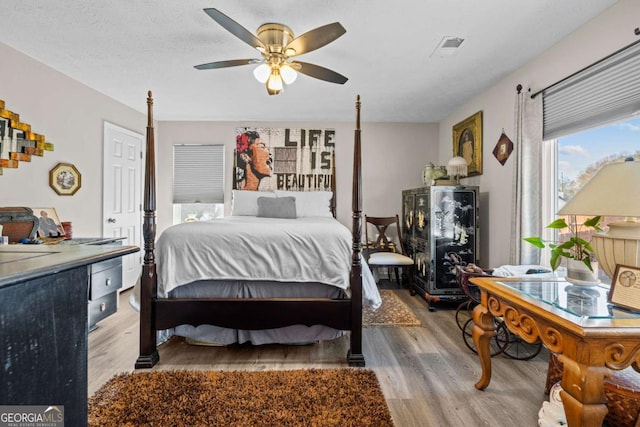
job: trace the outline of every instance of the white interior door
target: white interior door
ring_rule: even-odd
[[[126,237],[122,245],[132,245],[141,246],[142,233],[141,224],[142,156],[143,135],[131,131],[105,121],[104,126],[103,187],[103,237]],[[123,290],[133,286],[141,273],[142,256],[140,252],[122,257],[123,267]]]

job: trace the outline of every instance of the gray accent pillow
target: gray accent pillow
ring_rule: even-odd
[[[279,197],[275,198],[265,197],[257,197],[258,210],[257,217],[264,217],[275,218],[296,219],[296,202],[295,197],[292,196],[288,197]]]

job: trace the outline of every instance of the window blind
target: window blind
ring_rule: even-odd
[[[224,203],[224,145],[196,145],[184,144],[174,146],[173,179],[173,204],[190,203]]]
[[[628,117],[640,111],[640,43],[637,42],[584,69],[544,90],[543,95],[544,127],[543,131],[544,139],[548,140],[598,126]]]

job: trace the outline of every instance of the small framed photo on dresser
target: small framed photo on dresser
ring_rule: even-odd
[[[40,207],[34,207],[32,208],[34,215],[38,216],[38,237],[43,238],[63,237],[65,233],[58,216],[55,208],[49,207],[44,208]]]
[[[617,265],[612,280],[611,287],[609,293],[608,299],[611,304],[636,311],[640,311],[640,267],[621,265]]]

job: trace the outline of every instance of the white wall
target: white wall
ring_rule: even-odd
[[[640,0],[621,0],[613,6],[530,63],[467,103],[440,123],[439,135],[440,161],[446,162],[452,147],[452,126],[478,111],[483,110],[483,175],[462,180],[469,185],[480,185],[481,194],[481,258],[483,266],[499,266],[509,262],[511,232],[510,228],[512,199],[514,154],[503,166],[493,157],[492,152],[503,128],[510,138],[514,140],[514,109],[517,84],[521,84],[526,89],[531,88],[532,93],[538,91],[637,40],[633,30],[640,25]]]
[[[222,143],[226,145],[225,158],[225,213],[230,213],[232,165],[235,142],[235,128],[242,127],[315,128],[336,130],[337,217],[344,225],[351,226],[351,205],[355,118],[353,123],[315,121],[307,123],[299,122],[159,122],[156,134],[158,171],[157,192],[157,209],[158,233],[171,224],[172,149],[174,144],[189,143]],[[434,124],[384,123],[365,123],[361,124],[362,155],[363,213],[382,216],[397,214],[401,215],[401,190],[422,186],[421,174],[426,162],[437,157],[438,126]],[[366,111],[366,104],[363,100],[363,116]],[[163,101],[157,98],[156,103]]]
[[[55,207],[62,221],[73,221],[74,236],[102,236],[102,190],[103,122],[107,121],[142,134],[146,132],[146,114],[134,110],[0,43],[0,99],[4,100],[7,109],[19,114],[22,121],[31,125],[34,132],[45,135],[46,140],[55,144],[55,149],[41,157],[34,156],[30,163],[21,162],[18,169],[5,168],[0,180],[0,206]],[[363,168],[363,205],[365,213],[380,215],[401,213],[401,189],[421,186],[421,174],[426,162],[438,158],[438,124],[390,124],[362,122]],[[156,124],[157,164],[157,204],[158,234],[172,222],[171,194],[172,148],[173,143],[198,142],[227,144],[227,176],[231,178],[232,154],[236,127],[246,126],[334,128],[337,136],[336,159],[337,168],[338,218],[346,225],[351,226],[351,188],[355,118],[355,98],[353,122],[329,123],[320,120],[308,123],[171,122]],[[82,187],[74,196],[59,196],[49,186],[49,170],[60,162],[73,163],[82,174]],[[140,88],[140,111],[146,112],[146,98],[148,87]],[[230,201],[231,181],[226,184],[226,200]],[[362,101],[362,113],[366,117],[366,100]],[[155,104],[170,101],[157,98]]]
[[[46,140],[55,144],[54,151],[45,151],[43,157],[33,156],[31,163],[21,162],[18,169],[5,168],[0,180],[0,206],[55,207],[61,221],[72,221],[74,236],[102,236],[102,179],[103,122],[107,121],[143,134],[146,126],[146,116],[50,68],[7,46],[0,43],[0,99],[5,100],[5,108],[19,114],[21,121],[30,124],[33,132],[45,135]],[[82,186],[74,196],[59,196],[49,186],[49,170],[60,162],[75,164],[82,177]],[[140,88],[140,109],[144,112],[147,88]]]

